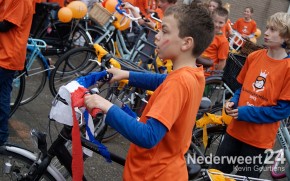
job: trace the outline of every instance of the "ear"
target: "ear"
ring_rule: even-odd
[[[186,51],[193,48],[194,46],[194,41],[192,37],[187,37],[183,38],[183,40],[181,48],[182,51]]]

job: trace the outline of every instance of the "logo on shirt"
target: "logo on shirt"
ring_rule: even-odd
[[[248,27],[246,26],[244,26],[242,30],[242,31],[244,34],[248,33]]]
[[[263,86],[265,86],[266,78],[268,74],[265,70],[264,72],[261,70],[260,74],[256,79],[252,86],[254,91],[256,92],[260,92],[263,91],[265,87]]]

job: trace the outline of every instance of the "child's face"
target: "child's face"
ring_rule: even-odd
[[[210,1],[209,3],[209,7],[208,7],[210,12],[212,12],[219,6],[218,3],[214,2],[215,1]]]
[[[248,8],[247,7],[244,11],[244,16],[246,19],[250,19],[252,16],[251,10]]]
[[[165,16],[162,20],[162,28],[159,32],[155,37],[155,42],[157,46],[156,49],[158,56],[162,59],[174,59],[180,52],[180,48],[182,44],[182,40],[179,36],[179,29],[177,24],[177,20],[172,15],[168,16]]]
[[[216,14],[213,15],[214,29],[215,33],[219,33],[225,24],[226,22],[226,18],[218,15]]]
[[[280,35],[280,33],[277,28],[276,28],[272,25],[267,25],[266,28],[266,30],[264,34],[264,44],[268,47],[270,48],[281,47],[281,44],[285,41]]]

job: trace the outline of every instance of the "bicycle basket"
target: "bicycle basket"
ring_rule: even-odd
[[[245,39],[244,42],[244,44],[240,51],[240,54],[244,56],[248,56],[251,53],[257,50],[263,49],[264,47],[260,45],[254,43],[249,40]]]
[[[241,85],[237,82],[236,78],[238,75],[245,62],[246,58],[247,57],[235,54],[229,54],[229,56],[226,62],[226,66],[225,66],[223,75],[222,79],[233,92],[237,90],[237,89],[241,87]]]
[[[99,3],[95,3],[95,4],[91,10],[90,9],[89,15],[90,19],[91,19],[100,25],[103,26],[110,20],[113,15],[106,9],[100,4]]]

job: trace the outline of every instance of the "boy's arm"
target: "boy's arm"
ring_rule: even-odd
[[[250,122],[255,123],[271,123],[279,121],[286,118],[290,116],[290,101],[283,101],[281,100],[277,102],[277,105],[273,106],[258,107],[254,106],[244,106],[238,107],[238,120]]]
[[[216,70],[223,70],[226,64],[226,59],[221,59],[223,60],[219,60],[217,65],[216,66]]]
[[[236,108],[238,103],[241,91],[241,88],[240,88],[236,90],[233,96],[230,100],[230,102],[233,102],[234,104],[234,108]]]
[[[126,113],[118,107],[115,105],[110,108],[108,112],[107,111],[106,123],[115,129],[131,142],[141,147],[149,149],[155,146],[163,138],[167,131],[167,129],[162,123],[157,120],[153,118],[148,119],[146,123],[140,122]]]
[[[165,74],[148,73],[134,72],[130,71],[129,76],[129,85],[136,87],[142,88],[148,90],[154,90],[163,82],[167,75]]]

